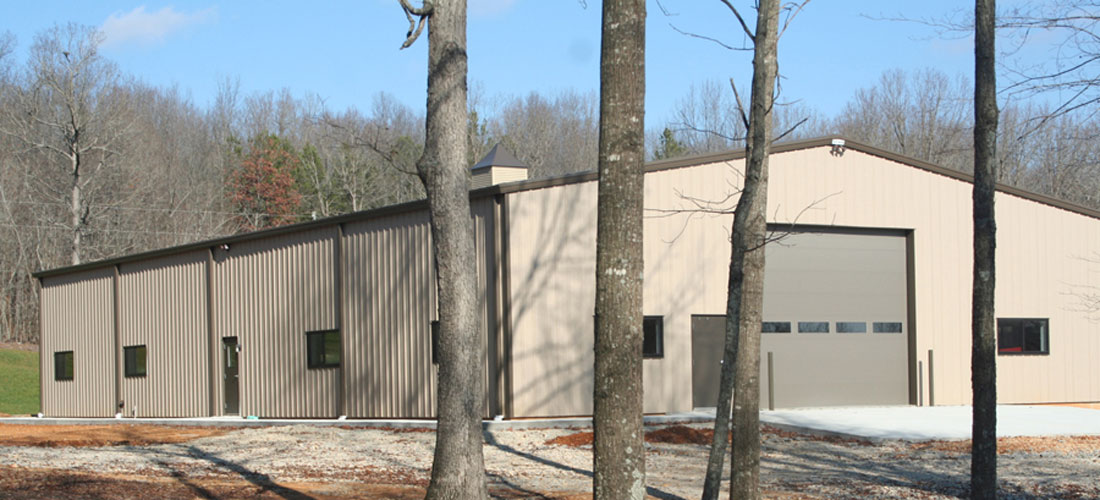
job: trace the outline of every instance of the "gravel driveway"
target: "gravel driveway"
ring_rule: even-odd
[[[426,486],[434,438],[433,432],[401,430],[355,429],[296,425],[277,427],[247,428],[183,443],[142,446],[56,447],[0,446],[0,470],[44,469],[118,477],[176,478],[183,482],[198,479],[240,479],[255,483],[301,484],[366,482],[421,487]],[[820,438],[770,429],[763,436],[762,486],[768,498],[953,498],[967,493],[969,458],[966,443],[886,441],[874,444],[858,441]],[[569,498],[591,490],[591,447],[547,444],[550,439],[576,435],[581,430],[559,429],[495,430],[486,434],[485,458],[491,486],[496,496]],[[1003,445],[1008,452],[999,457],[1002,498],[1100,498],[1100,437],[1038,438]],[[658,498],[699,498],[708,448],[705,444],[686,443],[647,443],[647,469],[650,496]],[[0,478],[0,498],[27,498],[40,496],[41,492],[20,490]],[[703,431],[709,426],[696,424],[687,427]]]

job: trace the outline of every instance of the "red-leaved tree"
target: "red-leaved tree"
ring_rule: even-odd
[[[274,135],[263,135],[255,138],[251,141],[248,153],[242,161],[240,166],[231,176],[229,182],[230,197],[234,206],[240,213],[238,219],[243,230],[254,230],[296,222],[299,218],[298,212],[302,199],[301,193],[297,190],[294,174],[302,162],[291,145]]]

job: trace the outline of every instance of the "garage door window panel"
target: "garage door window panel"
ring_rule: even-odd
[[[762,327],[762,333],[791,333],[791,322],[763,322]]]
[[[903,333],[903,327],[901,322],[875,322],[873,325],[873,333],[880,334],[898,334]]]
[[[837,322],[836,327],[837,333],[862,334],[867,332],[867,322]]]
[[[830,333],[829,322],[818,322],[811,321],[807,322],[798,322],[798,333],[825,334]]]

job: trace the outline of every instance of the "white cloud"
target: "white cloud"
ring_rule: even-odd
[[[155,12],[146,12],[145,6],[140,6],[127,13],[115,13],[109,16],[101,27],[104,37],[104,46],[118,46],[127,44],[150,45],[163,42],[167,37],[190,26],[211,21],[216,17],[216,8],[210,8],[190,13],[180,12],[171,7],[165,7]]]

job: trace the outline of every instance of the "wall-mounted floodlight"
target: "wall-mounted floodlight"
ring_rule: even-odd
[[[831,144],[831,149],[830,153],[834,156],[842,156],[845,151],[845,140],[837,138],[838,139],[832,139]]]

